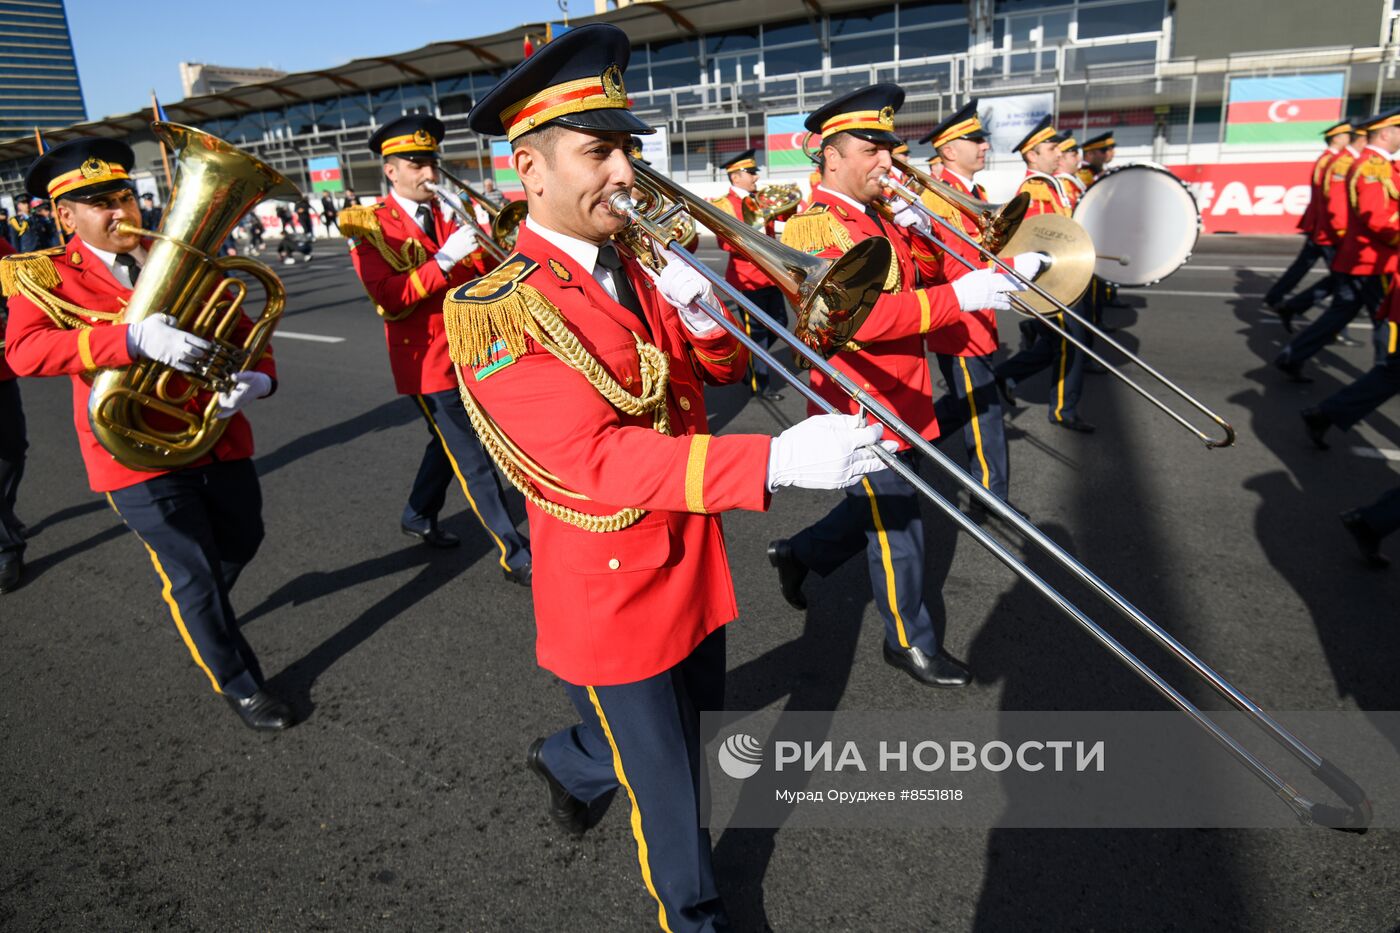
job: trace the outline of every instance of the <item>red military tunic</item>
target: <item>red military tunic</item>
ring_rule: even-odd
[[[648,510],[639,522],[616,531],[594,532],[552,516],[531,501],[527,508],[534,561],[533,582],[539,664],[572,684],[598,686],[632,683],[664,671],[686,657],[708,634],[738,616],[718,511],[768,508],[767,466],[772,439],[765,435],[712,436],[708,432],[702,385],[737,382],[747,369],[747,352],[722,329],[694,337],[630,257],[625,264],[650,333],[566,252],[537,234],[528,221],[521,229],[514,254],[486,279],[454,292],[448,314],[455,323],[492,306],[492,293],[506,300],[544,300],[566,318],[568,329],[623,390],[641,395],[642,373],[636,338],[657,346],[669,361],[669,385],[664,398],[672,435],[654,431],[650,414],[622,414],[578,371],[526,337],[522,355],[514,356],[497,340],[490,360],[465,361],[459,370],[465,388],[511,443],[581,499],[541,487],[543,498],[592,515],[609,515],[629,506]]]
[[[426,394],[455,388],[457,384],[451,365],[442,315],[442,301],[449,290],[487,272],[489,267],[484,251],[480,248],[445,274],[433,256],[459,224],[444,217],[434,201],[432,205],[435,233],[431,238],[391,195],[380,203],[344,209],[337,220],[350,242],[352,264],[385,323],[385,337],[397,393],[404,395]]]
[[[1332,237],[1332,245],[1340,245],[1346,234],[1349,209],[1346,190],[1346,179],[1358,154],[1349,147],[1342,149],[1329,164],[1322,186],[1324,197],[1323,215],[1322,219]]]
[[[995,311],[984,309],[962,315],[955,321],[929,334],[926,343],[931,352],[957,356],[989,356],[1000,346]],[[941,259],[943,274],[948,281],[953,281],[975,268],[985,268],[991,265],[976,249],[935,225],[933,232],[947,247]],[[980,242],[981,236],[977,223],[949,202],[930,192],[924,192],[921,198],[923,204]],[[944,166],[938,176],[939,180],[960,193],[986,201],[986,192],[974,182],[970,189],[959,176]],[[971,269],[950,254],[954,253],[972,262]],[[914,255],[919,256],[917,243]]]
[[[718,246],[729,255],[725,276],[726,282],[743,291],[751,291],[774,285],[770,278],[754,263],[724,240],[717,238]],[[742,222],[744,217],[743,205],[748,198],[739,196],[732,186],[723,197],[710,201],[718,208]],[[770,221],[765,226],[764,233],[770,237],[774,235],[774,222]]]
[[[1330,177],[1330,167],[1344,149],[1335,150],[1327,149],[1317,159],[1310,174],[1310,200],[1297,225],[1297,229],[1319,245],[1331,246],[1336,244],[1337,239],[1328,222],[1328,181]]]
[[[1063,216],[1071,216],[1072,209],[1057,181],[1051,176],[1027,169],[1026,175],[1016,193],[1027,192],[1030,196],[1030,202],[1025,216],[1034,216],[1047,213],[1057,213]]]
[[[1079,200],[1087,189],[1074,174],[1061,173],[1054,176],[1059,183],[1064,202],[1072,214]]]
[[[951,286],[945,283],[929,287],[917,287],[916,268],[906,236],[888,220],[883,227],[839,196],[820,186],[814,191],[814,207],[786,223],[782,242],[825,258],[838,258],[856,243],[873,236],[884,236],[891,242],[895,260],[883,294],[854,337],[859,349],[842,349],[829,361],[926,438],[937,438],[938,428],[933,409],[932,386],[923,335],[956,323],[963,317]],[[810,387],[841,411],[858,414],[859,404],[815,369],[810,375]],[[884,438],[896,441],[902,450],[910,446],[887,430]],[[822,411],[809,402],[810,415]]]
[[[1361,276],[1396,272],[1397,244],[1400,240],[1400,228],[1397,224],[1397,211],[1400,207],[1400,194],[1397,190],[1396,170],[1388,155],[1374,146],[1367,146],[1348,171],[1344,187],[1347,199],[1348,210],[1346,232],[1332,265],[1333,271]]]
[[[91,327],[63,327],[39,307],[25,289],[7,290],[9,310],[5,356],[19,376],[53,376],[67,374],[72,376],[74,424],[92,490],[106,492],[142,483],[167,471],[132,470],[120,464],[95,439],[87,415],[91,381],[98,369],[129,366],[134,360],[127,350],[128,325],[115,322],[133,292],[116,280],[103,261],[76,237],[64,247],[2,260],[5,264],[37,264],[43,271],[34,273],[42,279],[52,270],[59,282],[45,291],[92,314],[78,315]],[[227,420],[227,427],[210,455],[190,466],[251,457],[254,449],[251,428],[243,413],[237,413]],[[276,371],[270,345],[253,368],[276,381]],[[209,393],[198,392],[185,407],[187,411],[202,411],[209,403]],[[243,339],[253,325],[246,316],[234,330],[235,339]],[[153,426],[161,427],[161,415],[150,414]],[[13,281],[12,274],[4,275],[5,282]]]

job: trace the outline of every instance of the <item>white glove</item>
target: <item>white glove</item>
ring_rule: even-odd
[[[127,333],[127,350],[133,356],[141,356],[172,367],[182,372],[192,372],[196,362],[205,358],[211,348],[210,342],[177,328],[175,317],[167,314],[150,316],[130,326]]]
[[[667,302],[677,309],[683,323],[691,333],[697,336],[704,336],[719,328],[719,324],[698,306],[698,302],[704,301],[714,306],[715,302],[712,286],[700,273],[679,260],[670,260],[659,275],[652,275],[658,291]]]
[[[783,485],[814,489],[839,489],[851,485],[865,475],[884,469],[885,465],[869,447],[877,443],[892,453],[898,447],[894,441],[880,441],[884,428],[880,423],[865,425],[860,415],[827,414],[810,417],[785,431],[773,440],[769,457],[767,486],[770,492]]]
[[[927,217],[907,202],[904,207],[894,213],[893,220],[898,226],[906,228],[913,228],[923,233],[929,233],[931,228]]]
[[[1038,252],[1030,252],[1017,255],[1012,260],[1012,266],[1018,274],[1028,279],[1034,280],[1041,271],[1050,265],[1051,259],[1048,255]]]
[[[272,388],[272,379],[264,373],[253,371],[244,371],[234,374],[235,384],[233,388],[218,395],[219,410],[216,414],[216,419],[227,419],[253,401],[269,394]]]
[[[434,257],[445,273],[478,248],[478,237],[475,229],[469,225],[464,225],[449,235]]]
[[[993,269],[977,269],[955,280],[952,285],[962,311],[966,312],[984,309],[1002,311],[1010,309],[1010,294],[1025,289],[1025,285],[1010,276]]]

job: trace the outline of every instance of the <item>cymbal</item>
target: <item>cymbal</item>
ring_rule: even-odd
[[[998,257],[1008,262],[1016,255],[1028,252],[1041,252],[1051,257],[1051,263],[1035,278],[1035,284],[1066,305],[1072,306],[1085,292],[1094,273],[1096,257],[1094,246],[1085,229],[1070,218],[1055,214],[1041,214],[1024,219],[1004,248],[999,251]],[[1037,310],[1048,314],[1056,309],[1053,305],[1028,288],[1016,294],[1018,298]]]

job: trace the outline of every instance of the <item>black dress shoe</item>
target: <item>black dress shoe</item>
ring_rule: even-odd
[[[1314,382],[1312,378],[1302,374],[1302,363],[1294,362],[1281,358],[1274,360],[1274,367],[1286,375],[1291,382],[1303,384]]]
[[[1311,408],[1302,411],[1301,415],[1307,435],[1315,447],[1321,450],[1330,450],[1330,444],[1325,440],[1324,436],[1328,428],[1332,426],[1332,421],[1317,409]]]
[[[1011,408],[1017,408],[1018,406],[1016,398],[1014,394],[1014,381],[1003,377],[995,377],[995,383],[998,391],[1006,407]]]
[[[0,555],[0,594],[8,593],[18,588],[23,574],[23,562],[21,553],[6,553]]]
[[[249,697],[241,699],[230,696],[224,696],[229,704],[249,728],[260,731],[283,731],[296,723],[291,709],[286,703],[269,692],[264,688],[259,690]]]
[[[780,588],[785,599],[793,608],[804,611],[807,607],[807,602],[802,591],[802,586],[809,569],[794,556],[788,539],[779,539],[771,542],[767,550],[767,555],[770,563],[778,572]]]
[[[573,796],[552,774],[542,760],[542,749],[545,742],[545,738],[538,738],[528,747],[525,765],[547,784],[550,796],[549,811],[550,817],[569,835],[577,837],[582,835],[587,828],[588,807],[586,803]]]
[[[783,401],[784,395],[780,392],[773,389],[765,389],[760,392],[760,398],[766,401],[774,402]]]
[[[416,529],[406,524],[401,524],[401,532],[408,536],[418,538],[430,547],[442,549],[454,548],[460,546],[460,538],[452,533],[438,528],[435,524],[423,530]]]
[[[1071,418],[1058,420],[1053,423],[1061,427],[1076,432],[1089,434],[1093,433],[1096,429],[1094,425],[1076,416]]]
[[[1367,565],[1375,569],[1384,569],[1390,565],[1390,559],[1380,553],[1379,547],[1381,539],[1365,521],[1358,509],[1340,515],[1342,524],[1353,537]]]
[[[506,581],[526,588],[532,587],[532,563],[528,563],[518,570],[503,570],[503,576]]]
[[[972,681],[971,671],[963,664],[941,650],[931,657],[915,646],[907,649],[894,648],[885,641],[882,645],[884,661],[891,666],[904,671],[916,681],[926,686],[949,687],[963,687]]]

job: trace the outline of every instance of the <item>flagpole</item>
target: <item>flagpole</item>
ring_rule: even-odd
[[[164,140],[158,137],[162,162],[167,183],[167,190],[173,194],[173,179],[167,150]],[[161,110],[154,89],[151,89],[151,96],[153,116],[156,121],[162,120]]]
[[[63,223],[58,219],[56,208],[52,210],[54,221],[55,230],[60,241],[60,245],[66,247],[66,237],[64,236]],[[39,129],[36,125],[34,128],[34,136],[38,153],[41,157],[45,152],[45,147]],[[27,191],[24,196],[28,197]]]

